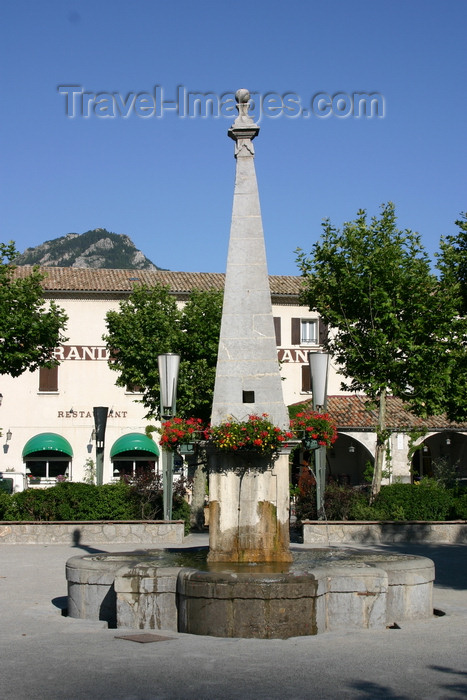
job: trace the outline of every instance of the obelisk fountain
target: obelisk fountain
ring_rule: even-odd
[[[283,429],[288,428],[288,413],[284,402],[276,344],[261,214],[255,169],[253,139],[259,134],[259,127],[248,114],[250,94],[245,88],[236,92],[238,116],[227,134],[235,141],[236,174],[217,367],[211,421],[214,426],[229,420],[244,421],[251,415],[266,415],[273,424]],[[288,449],[271,458],[253,453],[230,454],[211,452],[209,456],[210,546],[209,561],[252,562],[290,561],[289,544],[289,482]]]
[[[198,570],[193,552],[186,550],[186,566],[180,563],[182,552],[172,549],[83,555],[67,561],[68,612],[71,617],[107,620],[118,627],[141,629],[168,629],[185,633],[223,637],[276,638],[315,634],[329,630],[371,628],[384,629],[395,621],[432,617],[433,562],[423,557],[366,552],[332,551],[327,561],[320,550],[316,559],[312,552],[295,552],[297,560],[289,566],[289,477],[287,449],[272,458],[256,453],[234,453],[212,452],[208,455],[210,474],[210,545],[207,568],[203,563]],[[238,116],[228,133],[235,142],[236,177],[218,360],[212,414],[213,426],[230,419],[242,421],[252,414],[268,414],[271,421],[280,428],[288,427],[288,414],[283,400],[277,355],[252,142],[260,130],[248,115],[249,92],[243,89],[236,92]]]

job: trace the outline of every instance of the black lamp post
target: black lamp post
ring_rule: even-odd
[[[312,403],[314,412],[319,409],[326,410],[327,402],[327,382],[328,376],[329,354],[321,352],[308,352],[308,358],[310,371],[312,390]],[[316,488],[317,508],[318,518],[323,519],[326,464],[326,446],[320,446],[315,451],[315,468]]]
[[[108,413],[108,407],[94,407],[93,410],[95,426],[96,452],[96,481],[97,485],[103,485],[103,465],[104,445],[106,425]]]
[[[174,416],[176,412],[176,398],[180,356],[175,353],[166,353],[158,355],[158,365],[160,381],[160,400],[161,404],[160,408],[161,418],[167,420]],[[173,473],[173,452],[169,450],[162,450],[163,488],[163,500],[164,520],[172,520],[172,515]]]

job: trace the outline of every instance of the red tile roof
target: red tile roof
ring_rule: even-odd
[[[328,411],[335,421],[339,430],[372,430],[377,423],[378,413],[374,408],[367,408],[367,398],[363,395],[338,395],[328,397]],[[409,412],[401,400],[390,395],[387,399],[387,409],[386,422],[389,429],[411,430],[415,429],[438,430],[467,430],[467,422],[461,423],[449,422],[445,416],[435,416],[428,418],[420,418]]]
[[[44,267],[40,270],[47,275],[43,282],[43,289],[48,292],[78,292],[129,293],[135,285],[140,284],[151,286],[158,284],[169,287],[174,294],[189,294],[192,289],[200,290],[223,289],[225,276],[223,273],[201,273],[143,270],[72,268],[62,267]],[[297,297],[301,288],[301,276],[269,276],[271,295]],[[22,278],[28,275],[32,268],[28,266],[20,266],[15,269],[15,276]]]

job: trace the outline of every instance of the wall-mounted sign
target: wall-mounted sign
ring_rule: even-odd
[[[105,346],[92,346],[70,345],[61,345],[54,349],[54,358],[60,362],[72,360],[79,361],[107,361],[109,358],[109,352]]]
[[[294,349],[279,349],[278,352],[278,358],[279,362],[296,363],[303,363],[308,364],[308,350]]]
[[[71,411],[70,410],[66,411],[57,411],[57,418],[93,418],[93,412],[89,410],[75,410]],[[117,418],[126,418],[128,411],[124,410],[111,410],[108,414],[108,419]]]

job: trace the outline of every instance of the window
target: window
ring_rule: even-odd
[[[318,341],[317,336],[317,320],[305,320],[301,319],[301,333],[300,344],[317,344]]]
[[[292,318],[292,345],[318,345],[318,319],[306,319]]]
[[[127,459],[113,460],[112,467],[113,465],[113,474],[114,478],[133,477],[144,472],[148,472],[158,474],[159,472],[158,467],[156,470],[156,463],[155,461],[142,458],[136,458],[134,459]]]
[[[42,367],[39,370],[39,392],[58,392],[58,365],[50,368]]]
[[[125,389],[126,393],[136,393],[140,394],[144,392],[142,387],[136,384],[128,384]]]
[[[321,318],[310,318],[306,319],[296,318],[291,318],[291,339],[292,345],[321,345],[326,342],[328,335],[328,327]]]
[[[34,459],[26,461],[26,468],[27,474],[34,478],[43,478],[50,479],[57,478],[57,476],[63,476],[68,475],[70,464],[68,460],[49,458],[43,459]]]

